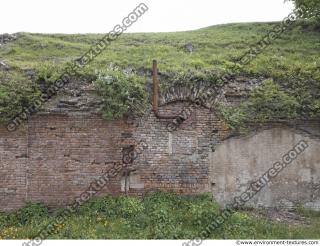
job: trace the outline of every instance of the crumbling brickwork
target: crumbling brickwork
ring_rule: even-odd
[[[277,145],[281,146],[279,156],[299,138],[312,139],[312,147],[299,160],[297,166],[278,179],[276,186],[272,187],[249,205],[261,205],[272,206],[277,204],[274,200],[285,201],[288,206],[292,206],[292,202],[302,201],[305,206],[317,209],[319,202],[319,160],[318,148],[319,144],[319,123],[303,122],[295,125],[302,131],[293,135],[289,132],[298,131],[291,128],[277,133],[267,131],[254,141],[243,137],[230,138],[226,125],[214,112],[199,106],[175,131],[168,131],[167,126],[169,120],[158,119],[150,110],[142,119],[133,121],[123,120],[106,121],[94,114],[75,113],[63,114],[46,113],[34,115],[24,127],[15,132],[9,132],[2,128],[0,132],[0,155],[1,161],[0,210],[12,210],[23,206],[26,201],[42,202],[51,207],[61,207],[71,203],[97,179],[116,162],[122,162],[124,150],[137,146],[142,140],[144,144],[132,165],[129,165],[127,181],[122,170],[100,191],[98,195],[128,193],[134,195],[140,195],[153,190],[173,191],[182,194],[192,194],[211,192],[220,203],[225,204],[264,170],[267,164],[271,164],[276,157]],[[162,115],[178,115],[187,103],[177,102],[164,105],[159,109]],[[284,190],[290,190],[295,187],[294,199]],[[280,128],[278,124],[270,124],[269,129]],[[278,134],[286,134],[280,141]]]
[[[168,121],[157,119],[152,112],[148,112],[139,125],[134,122],[130,123],[122,120],[107,121],[98,116],[78,114],[69,115],[57,114],[37,114],[31,118],[25,128],[13,133],[1,130],[1,148],[2,179],[0,183],[1,196],[0,207],[4,210],[22,207],[26,201],[34,201],[43,202],[51,207],[58,207],[68,205],[85,190],[89,187],[91,182],[98,178],[116,162],[122,162],[123,150],[129,146],[136,146],[139,141],[143,140],[146,144],[146,148],[141,151],[130,168],[127,183],[127,193],[140,194],[152,190],[168,190],[186,194],[209,192],[210,188],[208,184],[208,157],[210,150],[210,132],[216,128],[221,134],[227,131],[222,121],[218,120],[208,109],[201,108],[196,110],[188,120],[181,125],[179,129],[173,132],[169,132],[166,127]],[[120,194],[125,192],[123,176],[123,171],[109,182],[99,194]],[[160,109],[165,113],[179,113],[184,105],[182,102],[165,106]]]

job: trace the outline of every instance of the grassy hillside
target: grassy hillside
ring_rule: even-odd
[[[194,31],[170,33],[150,33],[124,34],[110,45],[94,62],[91,66],[95,68],[102,68],[111,63],[117,64],[121,67],[150,68],[152,59],[159,59],[161,71],[175,71],[187,69],[211,69],[224,70],[233,62],[247,51],[251,46],[255,44],[275,26],[280,23],[252,23],[250,24],[233,24],[214,26]],[[22,69],[37,69],[44,64],[55,66],[62,66],[67,62],[80,57],[104,35],[78,35],[50,35],[21,33],[16,41],[8,44],[0,49],[0,58],[10,66]],[[283,35],[264,51],[262,55],[249,66],[244,68],[244,71],[259,74],[278,76],[287,72],[301,69],[313,71],[320,66],[320,33],[307,26],[299,25],[290,30],[285,31]],[[190,42],[194,47],[192,54],[185,52],[183,46]]]
[[[120,73],[129,68],[134,72],[130,75],[140,77],[133,80],[143,85],[145,79],[135,73],[136,71],[150,69],[153,59],[158,59],[160,72],[169,74],[173,77],[183,78],[182,74],[189,73],[188,78],[192,81],[204,80],[215,83],[215,78],[212,74],[219,76],[234,68],[234,64],[254,45],[262,39],[271,30],[281,23],[251,23],[249,24],[233,24],[213,26],[193,31],[170,33],[146,33],[124,34],[116,40],[99,56],[79,74],[95,81],[101,74],[116,77],[110,69],[110,65],[119,68]],[[20,33],[16,41],[0,46],[0,60],[5,62],[11,69],[9,74],[0,70],[0,79],[2,83],[0,87],[0,112],[5,114],[3,118],[10,118],[12,114],[6,114],[16,108],[15,113],[21,110],[21,105],[26,105],[39,91],[37,87],[39,83],[52,83],[69,63],[85,54],[103,35],[99,34],[77,35],[64,35],[58,34],[52,35]],[[249,64],[238,69],[236,73],[270,77],[297,100],[297,104],[304,106],[297,115],[305,117],[319,116],[320,107],[319,96],[320,88],[320,32],[311,24],[299,22],[286,31]],[[13,103],[8,107],[11,89],[17,90],[21,86],[21,98]],[[118,110],[122,112],[122,108],[113,110],[107,104],[106,108],[107,114],[112,116]],[[191,43],[193,47],[192,54],[186,50],[185,45]],[[123,96],[115,99],[117,105],[121,102],[125,104]],[[114,96],[108,89],[103,96]],[[26,81],[27,88],[24,88],[22,81]],[[302,116],[302,111],[311,112]],[[121,96],[122,91],[113,94]],[[312,97],[306,101],[305,96]],[[124,83],[120,79],[119,84]]]
[[[217,218],[222,211],[209,195],[202,195],[189,197],[185,196],[179,196],[169,193],[154,193],[142,199],[129,197],[106,197],[92,200],[83,205],[79,210],[52,228],[53,233],[48,236],[49,239],[179,239],[194,238]],[[214,239],[320,239],[319,212],[299,210],[303,217],[290,213],[290,216],[296,218],[283,217],[276,213],[273,216],[278,222],[260,214],[246,211],[237,211],[220,227],[210,233],[209,238]],[[0,239],[25,239],[34,237],[50,223],[58,217],[59,211],[52,211],[48,214],[48,209],[40,204],[31,204],[13,213],[0,213]]]

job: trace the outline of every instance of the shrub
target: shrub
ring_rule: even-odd
[[[141,199],[140,199],[133,197],[128,197],[122,196],[117,198],[117,203],[118,215],[124,218],[129,218],[134,217],[140,213],[144,210],[144,207],[142,202]]]
[[[49,86],[53,84],[56,80],[58,80],[61,75],[61,71],[55,67],[51,65],[44,63],[46,64],[43,64],[37,68],[35,81],[41,85],[42,85],[43,88],[42,89],[43,91],[49,88]]]
[[[96,216],[98,214],[102,214],[108,217],[115,217],[117,214],[117,203],[116,199],[110,196],[104,196],[106,197],[98,198],[93,198],[87,202],[82,205],[79,209],[79,213],[86,215]]]
[[[13,215],[16,219],[16,220],[20,225],[24,225],[30,223],[32,220],[39,219],[39,220],[44,218],[48,216],[48,208],[42,204],[40,203],[36,203],[28,202],[24,207],[20,209],[15,213]]]
[[[148,96],[144,86],[144,82],[143,78],[138,76],[133,73],[129,74],[119,70],[109,69],[105,71],[100,71],[94,83],[98,93],[103,99],[103,106],[102,113],[105,118],[110,119],[120,118],[127,113],[132,112],[134,113],[146,109],[147,105],[147,100]]]
[[[263,123],[268,121],[284,119],[293,119],[298,117],[298,107],[299,105],[295,97],[289,95],[280,89],[279,85],[275,84],[272,80],[265,80],[261,86],[253,90],[250,94],[248,100],[244,102],[238,107],[221,107],[221,112],[230,126],[230,127],[234,129],[243,126],[248,122],[255,123]]]
[[[293,1],[297,10],[301,9],[302,7],[303,13],[303,18],[310,19],[315,19],[320,26],[320,2],[317,0],[290,0]]]
[[[199,202],[193,203],[190,206],[188,211],[191,217],[191,224],[200,228],[204,228],[212,222],[218,216],[220,212],[218,204],[212,201],[208,200],[200,200]]]
[[[25,109],[31,107],[33,100],[37,98],[40,94],[40,91],[38,85],[20,74],[13,72],[4,73],[0,72],[0,123],[5,124],[14,117],[20,113]]]
[[[302,215],[307,217],[311,217],[315,218],[320,217],[320,211],[318,211],[307,209],[302,206],[299,206],[296,210],[296,212]]]

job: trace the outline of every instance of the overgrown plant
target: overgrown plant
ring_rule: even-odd
[[[103,105],[102,112],[104,117],[108,119],[116,119],[121,117],[128,113],[135,113],[135,103],[139,104],[140,107],[144,105],[147,106],[148,95],[145,86],[145,80],[144,78],[133,73],[127,73],[121,70],[108,69],[106,70],[98,72],[97,78],[94,82],[95,88],[97,89],[97,93],[103,98]]]
[[[35,82],[40,85],[41,90],[45,91],[52,85],[53,85],[56,80],[58,80],[60,75],[61,75],[61,69],[56,67],[53,65],[47,63],[43,63],[45,64],[42,64],[36,69],[35,74]]]
[[[19,73],[13,72],[8,72],[4,73],[0,72],[0,123],[5,124],[14,117],[18,114],[21,113],[24,108],[28,108],[32,105],[32,101],[37,98],[40,94],[40,90],[38,85],[34,82]]]
[[[183,239],[196,237],[205,228],[220,214],[221,210],[210,194],[191,196],[184,196],[171,193],[156,192],[147,195],[142,199],[135,197],[120,196],[116,197],[108,196],[91,200],[81,206],[78,211],[68,217],[53,229],[53,233],[49,234],[49,239]],[[263,239],[283,238],[290,239],[319,238],[320,233],[319,220],[314,213],[302,213],[311,220],[309,224],[294,225],[283,223],[276,223],[265,217],[257,217],[245,211],[237,211],[220,227],[213,231],[209,237],[211,239],[252,239],[256,238]],[[55,212],[48,214],[48,209],[41,204],[28,203],[25,207],[17,211],[8,213],[0,213],[0,239],[20,239],[33,238],[59,214]]]
[[[304,14],[303,17],[307,19],[313,19],[317,21],[320,27],[320,1],[318,0],[288,0],[294,2],[296,9],[302,9]]]
[[[238,106],[226,107],[222,105],[220,109],[222,114],[231,128],[234,129],[243,127],[247,125],[247,123],[264,123],[268,121],[278,120],[285,119],[294,119],[299,116],[298,111],[298,107],[299,105],[296,98],[287,94],[282,90],[281,90],[279,85],[275,84],[272,80],[265,80],[260,87],[256,88],[250,93],[249,98]]]

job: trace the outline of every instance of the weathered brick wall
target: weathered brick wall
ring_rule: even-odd
[[[212,146],[209,144],[218,139],[222,139],[227,133],[226,125],[214,115],[215,114],[207,109],[202,108],[200,109],[195,109],[189,118],[184,122],[180,126],[177,130],[169,132],[166,125],[171,121],[156,118],[153,113],[147,115],[142,124],[138,127],[134,133],[134,138],[137,139],[145,140],[148,146],[148,150],[143,152],[136,161],[138,169],[137,173],[141,173],[141,180],[144,184],[145,190],[151,190],[156,189],[186,194],[191,194],[211,191],[208,179],[209,170],[208,168],[209,156]],[[160,115],[178,115],[187,104],[179,103],[181,104],[171,104],[161,108]]]
[[[121,146],[120,146],[122,134],[126,129],[126,125],[118,121],[105,121],[98,117],[86,116],[81,115],[77,116],[40,115],[29,120],[29,135],[28,144],[29,154],[27,170],[28,174],[27,199],[34,201],[41,201],[51,206],[61,206],[71,202],[89,187],[91,182],[98,178],[108,169],[110,169],[115,161],[121,160]],[[100,192],[103,194],[105,192],[118,193],[120,189],[119,177],[111,181],[106,188]]]
[[[43,202],[51,207],[58,207],[72,203],[74,199],[87,189],[94,180],[98,178],[116,162],[122,162],[123,149],[131,145],[135,145],[142,140],[147,144],[147,149],[142,150],[130,169],[127,185],[128,193],[139,194],[152,190],[170,190],[180,193],[189,194],[210,191],[208,184],[208,157],[210,150],[210,133],[215,129],[221,134],[225,132],[225,126],[209,110],[202,108],[194,111],[191,117],[181,125],[178,130],[170,133],[166,127],[168,120],[158,120],[152,112],[147,113],[141,124],[130,124],[124,121],[106,121],[97,116],[78,114],[80,115],[38,114],[30,119],[25,130],[10,133],[3,129],[0,133],[1,139],[1,149],[2,179],[0,183],[1,195],[0,208],[6,210],[23,206],[26,201],[36,201]],[[119,194],[125,192],[123,171],[118,176],[111,180],[108,185],[98,194],[102,195],[108,193]],[[184,106],[183,102],[161,107],[162,113],[171,114],[178,114]]]
[[[100,191],[99,195],[128,193],[138,195],[155,190],[172,191],[183,194],[192,194],[206,192],[212,192],[219,201],[224,204],[248,184],[254,178],[266,168],[265,164],[272,163],[268,157],[276,157],[278,145],[282,152],[292,143],[284,137],[282,142],[278,140],[277,134],[265,134],[258,139],[259,145],[246,137],[225,139],[229,133],[224,122],[208,109],[196,108],[185,122],[175,131],[170,132],[167,128],[168,120],[157,119],[151,110],[139,121],[106,121],[95,115],[75,114],[38,114],[32,117],[25,127],[11,133],[4,129],[0,129],[0,156],[1,160],[0,201],[0,210],[16,209],[24,205],[26,201],[40,201],[51,207],[58,207],[73,203],[75,198],[90,187],[91,183],[112,167],[114,163],[122,162],[123,150],[129,147],[139,145],[140,140],[144,142],[146,148],[141,148],[132,166],[129,166],[129,172],[126,183],[123,170]],[[319,183],[319,169],[318,138],[316,136],[310,153],[303,156],[298,167],[279,180],[278,187],[284,187],[267,193],[255,204],[271,205],[276,197],[292,199],[285,191],[290,189],[292,183],[297,191],[295,197],[310,205],[311,200],[305,197],[318,194],[310,185]],[[160,113],[164,115],[178,115],[187,103],[179,102],[160,107]],[[307,137],[319,135],[319,124],[305,122],[296,125]],[[296,179],[295,175],[302,167],[301,179]],[[279,126],[271,123],[270,128]],[[275,198],[267,199],[273,194]]]
[[[12,133],[8,132],[6,128],[0,128],[0,196],[0,209],[13,209],[18,208],[24,203],[26,196],[26,185],[27,187],[26,171],[28,150],[27,143],[27,130],[24,128]]]
[[[5,210],[20,207],[27,201],[38,201],[43,202],[53,207],[62,206],[71,203],[75,197],[79,195],[89,187],[90,183],[100,176],[107,170],[111,168],[116,160],[121,160],[122,155],[120,146],[122,133],[127,128],[124,123],[116,121],[105,121],[98,117],[46,115],[39,115],[31,118],[26,128],[10,134],[5,129],[1,129],[1,175],[0,188],[1,194],[0,207]],[[120,178],[114,178],[102,192],[120,193]]]

